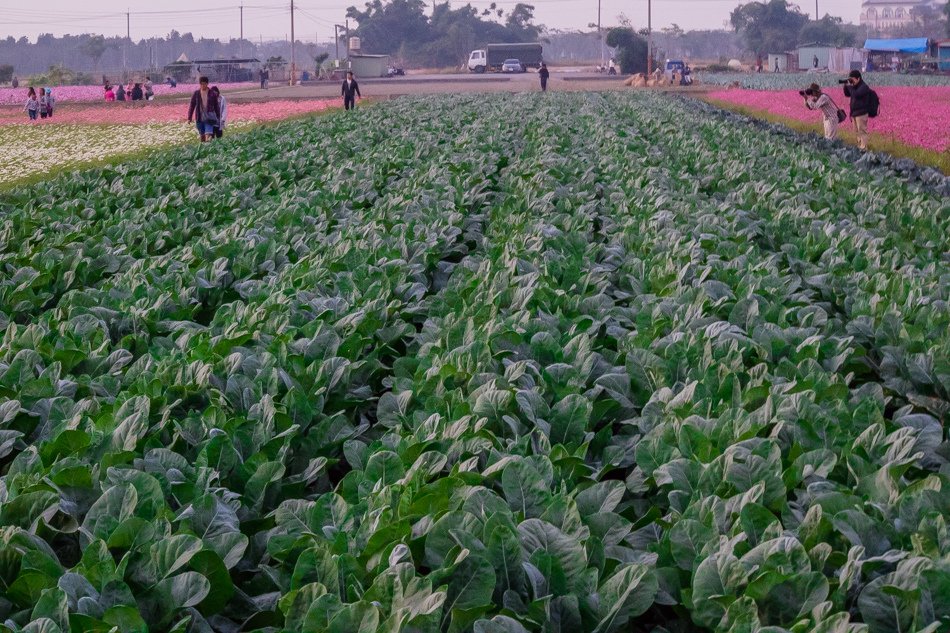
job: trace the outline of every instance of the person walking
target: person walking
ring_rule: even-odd
[[[817,55],[813,55],[813,67],[814,69],[818,69],[819,63],[819,59]]]
[[[358,83],[355,79],[353,71],[348,71],[342,85],[341,92],[344,102],[344,106],[345,110],[350,110],[355,108],[355,102],[357,97],[362,98],[361,95]]]
[[[540,79],[540,83],[542,92],[547,92],[547,86],[550,75],[549,71],[545,63],[543,61],[538,72]]]
[[[222,138],[224,130],[226,126],[228,105],[226,99],[217,86],[213,86],[210,90],[218,101],[220,113],[219,124],[215,127],[213,132],[214,138],[218,139]]]
[[[262,67],[259,71],[260,90],[261,89],[262,91],[265,87],[264,69]]]
[[[54,108],[55,102],[55,98],[52,93],[50,88],[46,88],[45,92],[47,99],[47,117],[52,119]]]
[[[39,103],[34,88],[29,87],[27,99],[24,109],[28,114],[30,120],[33,121],[37,120],[39,108]]]
[[[45,88],[40,88],[38,99],[38,103],[39,115],[40,119],[46,119],[48,115],[48,111],[49,101]]]
[[[823,92],[817,83],[813,83],[810,87],[801,93],[803,96],[806,107],[811,110],[817,110],[822,113],[823,119],[824,138],[831,140],[835,140],[838,135],[838,126],[841,119],[838,112],[843,113],[831,97]]]
[[[843,88],[845,97],[850,98],[850,114],[857,136],[859,148],[863,150],[867,149],[869,136],[868,129],[868,120],[871,107],[871,90],[863,80],[861,72],[857,70],[852,70]]]
[[[203,75],[199,80],[199,89],[194,92],[191,98],[188,114],[188,122],[195,121],[201,142],[208,142],[214,138],[214,128],[220,124],[221,115],[219,99],[209,90],[209,78]]]
[[[12,80],[11,85],[13,89],[17,89],[19,86],[19,82],[18,78],[15,74],[12,78]]]

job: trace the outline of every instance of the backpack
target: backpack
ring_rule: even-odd
[[[878,94],[874,90],[870,90],[868,97],[868,115],[871,119],[877,117],[879,113],[880,101]]]

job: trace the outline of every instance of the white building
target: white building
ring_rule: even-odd
[[[912,9],[925,5],[937,5],[936,0],[863,0],[860,15],[860,25],[872,31],[884,31],[901,27],[913,23]]]

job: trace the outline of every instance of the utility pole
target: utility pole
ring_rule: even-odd
[[[244,56],[243,49],[244,36],[243,23],[243,12],[244,8],[243,3],[240,7],[240,55],[243,59]]]
[[[819,21],[819,15],[818,10],[819,12],[818,5],[818,0],[815,0],[815,4],[816,10],[815,18],[816,22]]]
[[[131,41],[130,36],[130,12],[127,11],[126,15],[127,19],[127,36],[126,41],[123,46],[123,71],[127,70],[128,62],[127,56],[128,48],[128,43]]]
[[[295,85],[296,64],[295,61],[295,43],[294,20],[294,0],[291,0],[290,6],[291,16],[291,31],[290,35],[291,41],[291,58],[290,81],[291,86]]]
[[[339,29],[339,25],[334,24],[334,36],[336,55],[335,53],[335,58],[337,61],[340,59],[339,54],[339,35],[338,33]]]
[[[349,21],[347,17],[345,24],[346,49],[347,55],[347,59],[351,58],[350,57],[350,38]]]
[[[648,38],[647,45],[648,43],[647,52],[647,75],[648,79],[652,72],[653,61],[652,56],[652,0],[648,0]]]
[[[597,19],[598,38],[600,43],[601,53],[601,67],[603,67],[605,63],[605,53],[603,36],[601,22],[601,0],[598,0],[598,21]]]

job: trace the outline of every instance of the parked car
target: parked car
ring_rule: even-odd
[[[507,73],[522,73],[526,72],[526,68],[521,62],[520,60],[511,58],[504,61],[502,65],[502,72]]]
[[[506,73],[522,73],[528,71],[521,62],[521,60],[515,59],[506,59],[501,66],[501,72]]]

